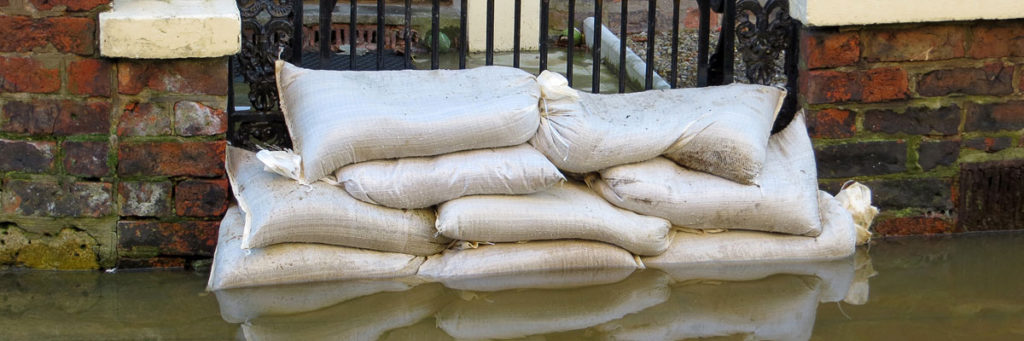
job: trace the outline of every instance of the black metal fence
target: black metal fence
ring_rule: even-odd
[[[349,56],[346,63],[329,63],[336,55],[331,51],[332,15],[339,0],[319,0],[319,54],[303,56],[302,49],[303,0],[238,0],[243,26],[243,44],[236,63],[232,63],[249,87],[248,98],[252,108],[243,111],[235,110],[233,94],[229,97],[229,139],[234,145],[251,146],[256,142],[286,146],[289,142],[278,108],[273,64],[276,59],[281,58],[296,64],[316,65],[326,68],[357,70],[357,11],[359,7],[356,0],[349,0]],[[697,57],[697,86],[725,85],[734,82],[734,51],[738,51],[746,67],[746,78],[752,82],[768,84],[775,75],[779,58],[784,55],[784,70],[788,95],[774,129],[779,131],[792,119],[796,108],[798,45],[799,23],[788,16],[788,0],[697,0],[699,15]],[[522,32],[520,25],[522,0],[513,0],[514,4],[513,51],[513,67],[520,67],[521,41],[525,34],[537,34],[539,46],[539,70],[547,70],[548,62],[550,16],[550,0],[526,0],[540,2],[539,32]],[[644,89],[653,88],[656,29],[657,0],[647,0],[647,47]],[[601,60],[601,32],[604,0],[593,0],[595,27],[591,53],[593,59],[592,92],[600,92]],[[670,87],[677,88],[679,48],[680,0],[672,0],[672,9]],[[430,69],[439,68],[440,18],[441,0],[432,0],[429,39]],[[626,91],[626,44],[629,0],[621,0],[618,92]],[[377,0],[375,70],[385,69],[385,22],[388,5],[382,0]],[[467,36],[468,0],[459,0],[459,27],[462,43],[458,44],[458,68],[466,68],[468,51]],[[494,64],[494,39],[495,0],[486,0],[485,65]],[[412,68],[412,0],[404,0],[404,46],[402,68]],[[721,27],[714,53],[710,53],[710,17],[721,13]],[[576,0],[568,0],[568,15],[565,19],[569,32],[575,27]],[[565,73],[573,75],[574,43],[566,47],[567,60]],[[319,58],[318,63],[303,63],[303,58]]]

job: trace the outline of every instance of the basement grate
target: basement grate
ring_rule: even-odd
[[[958,219],[958,230],[963,231],[979,231],[1024,229],[1024,160],[1002,161],[961,164],[957,205]]]

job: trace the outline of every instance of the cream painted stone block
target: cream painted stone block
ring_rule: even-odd
[[[514,1],[508,0],[495,0],[494,35],[494,51],[513,51],[514,43]],[[482,0],[468,0],[467,16],[468,46],[469,52],[481,52],[486,50],[486,18],[487,0]],[[520,46],[522,50],[534,50],[538,49],[540,1],[522,1],[521,16]]]
[[[240,15],[234,0],[114,0],[112,10],[99,14],[100,50],[102,56],[148,59],[191,58],[216,57],[239,53],[241,28]]]
[[[790,16],[809,26],[837,26],[946,21],[960,21],[982,19],[1005,19],[1024,18],[1024,0],[976,0],[972,1],[960,0],[790,0]]]

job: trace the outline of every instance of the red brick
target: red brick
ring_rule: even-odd
[[[964,26],[954,25],[936,25],[932,24],[903,29],[889,29],[885,28],[865,30],[863,43],[864,47],[863,58],[868,61],[916,61],[943,60],[963,57],[965,54],[964,45],[966,34]]]
[[[4,39],[0,39],[0,52],[30,52],[51,45],[59,52],[90,55],[94,52],[95,19],[84,17],[55,17],[34,19],[20,16],[0,16],[0,32],[5,32]]]
[[[10,3],[9,0],[0,0],[0,7],[4,7],[9,6]]]
[[[126,105],[119,120],[117,130],[117,134],[123,136],[148,136],[171,135],[171,120],[169,114],[160,106],[154,103],[141,103],[133,102]]]
[[[33,102],[9,102],[4,105],[0,130],[5,132],[29,134],[51,134],[64,135],[87,134],[105,134],[109,132],[109,120],[110,104],[104,101],[98,102],[82,102],[67,100],[58,101],[50,100],[38,100]]]
[[[919,208],[931,211],[943,211],[953,209],[952,188],[952,180],[947,178],[911,178],[907,179],[886,179],[865,181],[864,184],[872,190],[872,203],[883,211],[898,210],[909,208]]]
[[[875,233],[881,236],[929,235],[934,234],[952,233],[954,228],[953,223],[944,219],[935,217],[899,217],[880,220],[874,226]]]
[[[3,209],[6,213],[29,216],[62,217],[100,217],[110,215],[113,211],[112,192],[112,185],[108,183],[58,181],[44,180],[37,181],[12,179],[7,181],[4,185]]]
[[[964,148],[973,149],[991,153],[1000,151],[1008,148],[1012,146],[1012,139],[1009,137],[978,137],[980,138],[975,138],[964,141]]]
[[[810,71],[801,73],[800,78],[801,85],[800,94],[804,95],[808,104],[817,104],[843,102],[860,99],[861,88],[857,80],[857,74],[844,72],[832,71]]]
[[[817,173],[820,178],[845,178],[859,176],[878,175],[900,173],[906,171],[906,144],[901,141],[872,141],[840,144],[817,147],[815,152],[817,163]]]
[[[97,59],[82,59],[71,61],[68,66],[68,90],[74,94],[98,96],[109,96],[111,93],[112,84],[111,84],[112,68],[111,64],[103,60]]]
[[[855,114],[847,110],[830,108],[812,112],[808,117],[808,128],[810,135],[814,138],[846,138],[851,137],[856,133],[855,120]]]
[[[0,57],[0,92],[18,92],[41,93],[50,93],[59,90],[61,86],[60,71],[58,66],[48,67],[38,60],[30,58],[12,57]],[[3,44],[4,39],[0,39],[0,44]]]
[[[907,107],[903,113],[897,113],[891,110],[870,110],[865,112],[863,125],[866,130],[891,134],[901,133],[919,135],[957,135],[961,117],[961,108],[956,105],[935,109],[924,107]]]
[[[925,172],[940,166],[950,166],[958,159],[960,150],[960,142],[956,140],[948,141],[925,141],[920,143],[918,155],[918,163]]]
[[[923,96],[944,96],[952,94],[985,95],[1007,95],[1013,93],[1012,81],[1014,72],[1013,66],[997,62],[987,64],[981,68],[964,68],[937,70],[929,72],[921,76],[917,86],[917,92]]]
[[[180,216],[199,217],[213,217],[222,216],[227,210],[230,198],[229,189],[229,184],[227,179],[219,179],[215,180],[186,180],[179,183],[175,188],[174,196],[175,202],[176,214]]]
[[[49,10],[59,6],[65,6],[66,10],[71,11],[88,11],[102,5],[108,4],[111,0],[29,0],[38,10]]]
[[[981,104],[971,103],[968,105],[966,122],[965,127],[965,131],[997,131],[1006,130],[1010,131],[1015,130],[1024,129],[1024,101],[1012,101],[1004,103]]]
[[[108,175],[110,171],[108,164],[109,143],[102,141],[87,141],[81,142],[71,141],[67,141],[62,144],[62,148],[64,153],[64,162],[65,171],[69,174],[88,177],[100,177]]]
[[[120,182],[118,189],[119,196],[118,201],[122,216],[149,217],[156,217],[165,216],[171,214],[171,196],[173,189],[173,184],[169,182],[128,182]]]
[[[223,58],[196,60],[188,60],[132,61],[125,61],[118,64],[118,91],[123,94],[137,94],[146,89],[178,93],[191,94],[227,95],[227,60]]]
[[[55,142],[41,141],[24,141],[0,139],[0,168],[0,172],[10,171],[31,172],[48,172],[53,170],[55,164],[56,146]]]
[[[211,256],[216,246],[219,222],[207,221],[190,221],[174,223],[142,221],[120,221],[118,225],[118,250],[122,253],[130,253],[139,248],[146,249],[156,248],[159,255],[170,256]]]
[[[909,92],[908,87],[908,76],[905,70],[894,67],[892,68],[878,68],[865,71],[860,78],[861,87],[863,92],[861,98],[862,102],[879,102],[907,98]]]
[[[823,31],[813,30],[805,30],[801,38],[801,50],[805,57],[806,67],[810,69],[835,67],[855,64],[860,58],[860,38],[858,32],[837,32],[830,30]]]
[[[155,257],[151,258],[118,258],[117,268],[122,269],[183,269],[186,265],[186,259],[178,257]]]
[[[175,128],[178,135],[185,136],[205,136],[221,134],[225,133],[227,129],[227,115],[223,110],[212,108],[200,103],[189,101],[181,101],[174,104],[175,122]]]
[[[685,15],[683,21],[683,26],[686,28],[695,29],[699,29],[699,19],[700,15],[698,7],[693,7],[686,10]],[[712,12],[709,19],[709,28],[717,31],[717,29],[719,26],[719,16]]]
[[[1001,23],[987,22],[980,22],[972,29],[973,39],[969,54],[973,58],[1024,57],[1024,25],[1019,21]]]
[[[214,142],[151,142],[121,143],[118,155],[118,175],[181,176],[218,177],[225,175],[223,166],[225,154],[226,143],[222,141]]]

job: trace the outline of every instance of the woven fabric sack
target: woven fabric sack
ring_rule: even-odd
[[[369,160],[437,155],[464,150],[511,146],[524,143],[534,135],[539,123],[538,101],[539,90],[534,76],[520,69],[493,66],[465,70],[397,71],[364,72],[356,71],[328,71],[303,69],[279,60],[276,67],[281,106],[295,152],[300,156],[299,180],[304,183],[311,183],[348,164]]]
[[[370,203],[396,208],[424,208],[464,196],[482,194],[528,194],[544,190],[565,179],[556,167],[542,154],[527,144],[510,147],[457,152],[438,156],[369,161],[352,164],[337,170],[334,182],[342,186],[354,198]]]
[[[580,239],[600,241],[616,245],[638,255],[658,255],[669,246],[668,234],[671,226],[665,219],[644,216],[613,206],[582,184],[566,181],[543,192],[520,196],[482,195],[459,198],[442,204],[438,209],[437,230],[443,235],[456,240],[492,242],[508,242],[563,239]]]
[[[615,166],[648,160],[663,154],[685,166],[743,183],[751,183],[760,171],[765,158],[765,149],[773,122],[785,96],[785,91],[768,86],[736,84],[727,86],[649,91],[626,94],[590,94],[569,89],[563,77],[554,73],[543,73],[538,79],[542,89],[540,130],[530,142],[564,172],[587,173]]]
[[[304,185],[265,170],[253,152],[230,146],[227,151],[227,170],[237,202],[245,213],[245,229],[241,247],[248,249],[289,242],[328,244],[424,256],[438,253],[446,247],[450,240],[437,234],[434,228],[435,215],[433,210],[400,210],[367,203],[354,199],[341,188],[322,182]]]
[[[589,185],[614,205],[642,214],[668,219],[673,225],[697,229],[742,229],[775,232],[799,235],[816,236],[821,230],[817,191],[818,186],[814,153],[801,116],[797,116],[787,128],[772,137],[768,147],[768,157],[763,172],[756,178],[760,185],[744,185],[705,173],[682,167],[662,157],[639,163],[609,168],[600,172],[600,178],[589,176]]]
[[[414,275],[425,258],[404,254],[382,252],[328,245],[288,243],[275,245],[263,248],[246,250],[241,248],[244,214],[236,205],[229,209],[221,223],[215,254],[207,289],[213,290],[298,283],[307,283],[328,281],[396,278]]]

